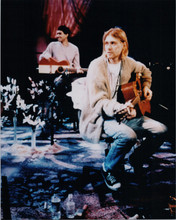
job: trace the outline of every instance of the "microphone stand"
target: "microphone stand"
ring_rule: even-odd
[[[54,105],[54,100],[51,104],[51,145],[55,144],[54,143],[54,119],[53,115],[54,109],[53,111]]]
[[[55,143],[54,140],[54,115],[53,117],[54,113],[54,108],[56,100],[56,96],[55,92],[53,88],[55,88],[54,84],[52,87],[53,96],[52,96],[50,108],[51,108],[51,118],[50,123],[51,121],[50,125],[51,123],[51,133],[50,131],[51,139],[51,147],[50,145],[51,149],[51,152],[54,154],[60,152],[62,149],[62,147]],[[60,76],[59,79],[61,78]]]
[[[51,145],[55,144],[54,143],[54,115],[53,117],[54,113],[54,107],[56,99],[56,95],[54,89],[53,90],[54,86],[52,86],[52,91],[53,95],[52,95],[50,108],[51,110],[51,118],[50,122],[51,126],[50,134],[51,136]]]

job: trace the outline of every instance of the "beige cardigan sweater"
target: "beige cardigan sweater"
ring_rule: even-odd
[[[82,138],[90,142],[94,143],[98,143],[100,139],[102,131],[103,122],[104,120],[102,115],[105,114],[110,117],[113,117],[122,107],[124,105],[112,99],[112,96],[108,76],[108,69],[107,65],[106,58],[102,55],[91,62],[89,66],[87,75],[86,84],[86,89],[84,102],[83,107],[81,112],[80,123],[79,127]],[[151,72],[144,64],[140,63],[129,57],[126,57],[122,62],[121,74],[120,85],[128,83],[131,77],[132,72],[141,72],[142,76],[141,75],[142,83],[142,87],[147,86],[150,88],[152,80],[151,76]]]

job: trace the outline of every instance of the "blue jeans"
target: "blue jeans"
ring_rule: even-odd
[[[160,147],[164,140],[160,137],[168,130],[165,125],[157,121],[145,116],[141,116],[143,117],[135,118],[130,120],[126,120],[120,123],[113,119],[105,120],[103,128],[106,134],[114,139],[109,152],[105,159],[104,165],[106,170],[112,172],[118,169],[123,162],[125,156],[136,142],[138,138],[146,137],[146,142],[145,140],[144,146],[140,146],[142,150],[138,151],[136,155],[137,159],[141,164],[145,159],[153,154],[156,150],[156,149]]]

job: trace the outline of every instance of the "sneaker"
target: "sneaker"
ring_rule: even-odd
[[[121,187],[121,183],[117,181],[116,177],[109,172],[105,172],[102,167],[101,172],[103,177],[106,185],[107,185],[108,188],[114,191],[116,191]]]

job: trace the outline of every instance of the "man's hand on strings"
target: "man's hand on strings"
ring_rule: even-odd
[[[83,74],[85,72],[80,68],[78,68],[77,71],[78,74]]]
[[[131,119],[135,117],[136,117],[136,108],[135,110],[133,103],[132,105],[131,100],[127,101],[124,105],[124,108],[118,112],[117,117],[119,120],[120,121],[122,121],[124,118]]]
[[[135,118],[137,114],[136,109],[133,107],[128,107],[128,114],[126,118],[129,119]]]
[[[144,98],[149,101],[152,99],[152,92],[146,85],[143,89]]]
[[[128,101],[124,104],[127,105],[127,112],[126,117],[127,119],[131,119],[135,117],[136,117],[137,113],[135,108],[134,107],[134,106],[131,102],[131,100]]]

